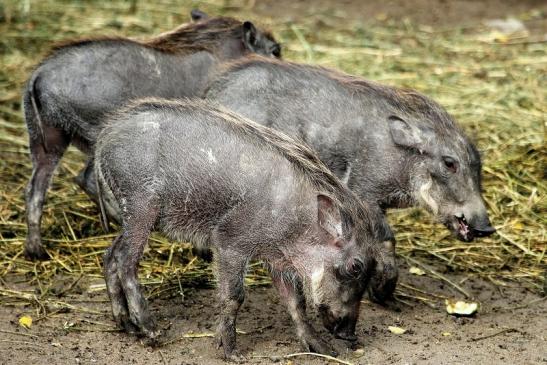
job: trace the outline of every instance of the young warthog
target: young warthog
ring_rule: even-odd
[[[73,143],[86,154],[92,155],[95,141],[103,126],[105,114],[124,104],[131,99],[150,96],[173,98],[194,96],[202,93],[210,72],[222,61],[234,59],[253,52],[271,56],[280,56],[280,47],[269,33],[258,31],[252,23],[224,17],[208,18],[203,12],[193,11],[191,16],[198,22],[190,23],[146,41],[138,41],[122,38],[109,38],[74,41],[54,48],[51,54],[39,65],[30,78],[24,93],[24,111],[29,134],[33,171],[26,193],[26,204],[28,232],[25,247],[25,255],[30,258],[48,258],[41,244],[40,226],[44,199],[52,174],[68,145]],[[96,195],[91,159],[85,168],[75,180],[95,201]]]
[[[258,57],[251,57],[235,63],[213,81],[206,96],[257,122],[303,140],[316,150],[324,163],[363,200],[377,204],[383,209],[422,205],[448,227],[460,240],[471,241],[476,237],[488,236],[496,230],[491,225],[481,194],[481,161],[477,149],[452,118],[440,105],[415,91],[389,87],[331,70],[312,66],[272,61]]]
[[[225,110],[197,101],[165,101],[149,99],[141,101],[120,112],[101,133],[96,146],[95,165],[101,195],[113,197],[122,211],[123,229],[104,256],[105,276],[115,320],[128,331],[139,331],[153,340],[159,335],[137,282],[137,266],[150,231],[155,228],[172,238],[212,248],[215,253],[221,309],[218,336],[226,357],[234,357],[236,317],[244,298],[244,276],[247,264],[253,258],[264,260],[296,326],[298,338],[306,350],[330,354],[332,350],[328,343],[320,338],[306,318],[306,297],[318,311],[326,328],[338,338],[354,340],[361,298],[370,278],[394,262],[384,261],[392,257],[390,241],[386,246],[375,238],[387,235],[389,230],[382,214],[368,209],[326,168],[309,148],[280,133],[252,122]]]

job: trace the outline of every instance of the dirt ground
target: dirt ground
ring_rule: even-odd
[[[547,364],[547,299],[518,286],[502,287],[474,278],[466,280],[461,284],[482,307],[474,318],[458,318],[446,314],[443,297],[462,298],[461,294],[443,281],[426,276],[408,275],[408,267],[402,266],[402,282],[439,296],[428,304],[415,298],[403,298],[387,307],[364,301],[357,333],[360,340],[356,351],[347,349],[342,342],[335,342],[340,354],[339,359],[354,364],[502,364]],[[161,326],[165,328],[164,344],[156,349],[146,347],[137,339],[115,330],[110,314],[110,306],[104,290],[90,290],[105,281],[86,278],[76,285],[68,285],[64,294],[57,300],[74,305],[73,309],[55,313],[37,320],[35,307],[0,305],[0,364],[222,364],[211,335],[215,328],[216,300],[214,290],[205,288],[184,288],[184,296],[174,292],[170,299],[151,300],[151,308]],[[547,1],[537,1],[389,0],[381,2],[346,0],[335,2],[324,0],[315,1],[312,9],[305,0],[264,0],[254,2],[253,9],[257,15],[265,14],[298,20],[316,14],[331,14],[337,18],[397,19],[407,17],[418,23],[442,27],[478,23],[484,19],[502,18],[534,10],[547,12]],[[280,356],[301,352],[289,316],[272,287],[252,287],[247,290],[247,297],[238,320],[238,346],[250,364],[324,364],[326,360],[307,355],[284,358]],[[7,276],[0,279],[4,287],[20,290],[28,289],[22,277]],[[18,318],[24,314],[29,314],[36,320],[28,331],[19,325]],[[542,34],[547,30],[545,21],[526,25]],[[400,336],[390,333],[387,326],[399,326],[408,330]],[[447,277],[455,283],[464,278],[447,272]]]
[[[427,305],[414,299],[405,298],[406,303],[396,302],[387,308],[365,301],[361,309],[361,316],[357,331],[360,342],[355,352],[349,349],[340,341],[334,343],[341,354],[339,358],[354,364],[502,364],[547,364],[547,300],[518,287],[501,288],[485,282],[469,279],[462,285],[481,305],[479,312],[474,318],[458,318],[446,314],[442,298]],[[213,337],[198,337],[214,332],[216,311],[214,290],[192,288],[185,290],[184,298],[175,293],[171,299],[151,301],[152,309],[162,328],[167,328],[163,341],[164,345],[155,350],[142,345],[138,339],[119,332],[113,332],[113,324],[109,312],[109,305],[105,292],[89,294],[86,289],[92,287],[93,281],[71,289],[75,292],[83,290],[83,294],[70,294],[58,299],[76,306],[74,310],[56,314],[33,324],[29,331],[18,325],[18,316],[27,312],[33,316],[31,308],[11,307],[0,307],[0,364],[221,364]],[[324,360],[310,356],[300,356],[289,359],[278,359],[274,357],[301,352],[289,316],[272,287],[256,287],[248,290],[246,300],[238,320],[238,329],[246,333],[238,335],[238,345],[250,364],[269,364],[277,360],[284,364],[323,364]],[[407,274],[407,268],[403,268],[403,282],[442,296],[461,298],[460,294],[439,280]],[[398,326],[408,330],[399,336],[389,332],[388,326]],[[16,287],[17,278],[4,278],[8,287]],[[82,308],[95,310],[99,313],[83,313]],[[449,276],[450,280],[457,281],[457,277]]]

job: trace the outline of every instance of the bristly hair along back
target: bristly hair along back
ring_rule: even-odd
[[[243,22],[237,19],[229,17],[214,17],[202,21],[190,23],[186,23],[174,29],[145,40],[140,40],[114,36],[95,37],[67,40],[59,42],[53,45],[44,60],[67,48],[85,46],[97,42],[125,42],[139,45],[154,49],[161,52],[176,54],[187,54],[200,51],[207,51],[214,54],[227,39],[242,39],[243,35]],[[275,40],[272,34],[268,31],[262,31],[264,35],[274,42]]]

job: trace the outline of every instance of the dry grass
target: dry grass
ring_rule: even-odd
[[[259,21],[270,26],[283,43],[287,59],[327,65],[390,84],[413,87],[441,102],[475,138],[483,153],[485,198],[499,234],[469,244],[458,242],[443,228],[417,209],[394,212],[391,216],[399,243],[398,253],[411,264],[435,267],[439,276],[444,271],[457,271],[466,277],[480,276],[500,286],[515,282],[537,291],[543,289],[547,264],[545,180],[546,156],[544,137],[547,111],[546,94],[547,44],[526,38],[496,40],[485,28],[436,29],[429,27],[419,27],[407,22],[378,24],[367,26],[350,24],[333,16],[318,16],[295,23],[264,18]],[[197,2],[181,1],[174,5],[165,0],[152,5],[139,2],[135,13],[130,10],[132,2],[58,1],[46,0],[39,2],[9,0],[0,4],[0,178],[0,303],[23,304],[34,303],[36,307],[86,309],[77,305],[58,301],[56,285],[61,278],[69,280],[63,290],[71,290],[85,279],[91,292],[105,290],[101,275],[102,253],[113,238],[101,232],[96,208],[71,180],[83,165],[83,155],[71,148],[58,169],[44,210],[43,235],[46,247],[53,259],[46,262],[31,263],[22,257],[25,228],[23,192],[31,171],[26,132],[20,101],[23,83],[54,41],[91,34],[115,34],[139,37],[167,30],[188,19],[188,12]],[[193,257],[187,244],[173,244],[158,236],[154,236],[142,262],[141,280],[147,287],[149,296],[177,295],[185,284],[210,285],[212,278],[210,268]],[[222,7],[228,3],[218,0],[204,3],[203,7],[213,13],[245,14],[255,19],[250,8]],[[268,279],[258,267],[248,275],[247,285],[268,284]],[[13,275],[39,289],[32,291],[17,290],[17,280],[11,278],[9,287],[3,279]],[[402,295],[419,296],[425,294],[404,284],[400,286]]]

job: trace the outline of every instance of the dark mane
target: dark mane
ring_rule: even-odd
[[[169,53],[173,53],[204,50],[211,51],[219,47],[227,39],[241,39],[243,34],[242,22],[236,19],[229,17],[214,17],[199,22],[184,24],[174,30],[166,32],[141,43],[142,44],[160,51]]]
[[[353,88],[358,92],[368,94],[375,94],[379,95],[388,103],[397,109],[411,115],[424,116],[426,118],[419,118],[421,122],[434,129],[446,130],[448,128],[457,130],[461,132],[460,128],[457,124],[444,108],[430,98],[413,89],[407,88],[398,88],[380,84],[354,76],[329,70],[332,78],[349,87]]]
[[[54,44],[46,57],[47,58],[64,49],[70,47],[79,47],[89,45],[90,43],[111,42],[123,42],[136,44],[151,48],[166,53],[179,53],[183,54],[201,51],[207,51],[214,53],[227,39],[242,39],[243,33],[243,22],[234,18],[228,17],[214,17],[197,22],[184,24],[173,30],[166,32],[145,40],[140,40],[114,36],[104,36],[65,40]],[[263,30],[263,34],[270,40],[275,41],[271,33]]]

